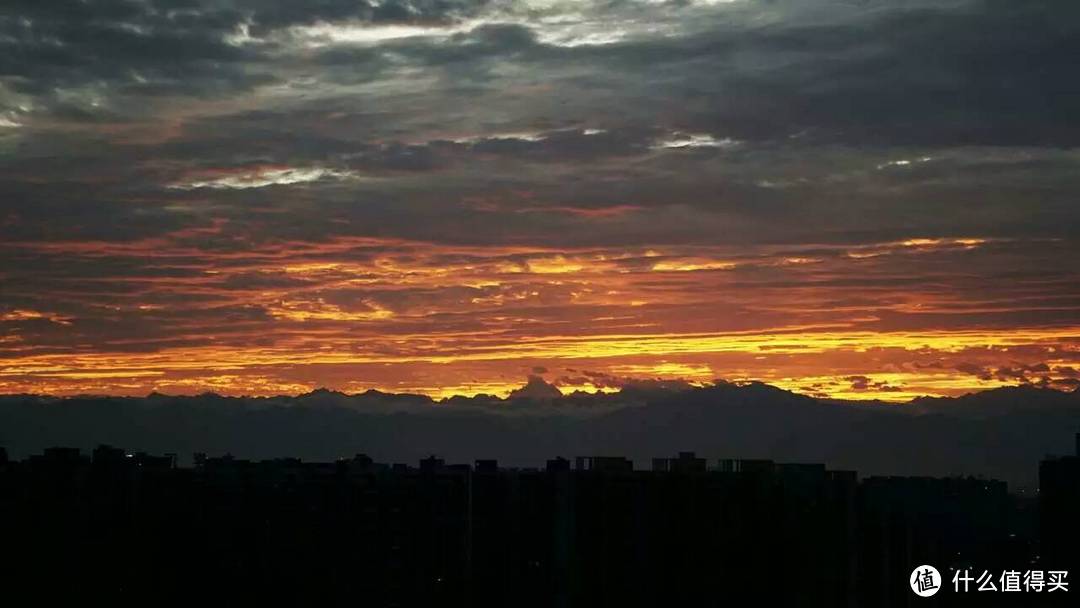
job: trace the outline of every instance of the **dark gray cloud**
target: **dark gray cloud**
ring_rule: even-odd
[[[526,71],[568,93],[559,105],[595,116],[614,101],[629,121],[658,117],[670,127],[719,133],[743,139],[782,139],[800,133],[833,141],[902,145],[1073,145],[1078,135],[1070,120],[1080,92],[1071,75],[1080,11],[1067,3],[978,0],[967,2],[775,3],[746,0],[709,8],[698,4],[473,2],[332,2],[91,2],[9,3],[0,22],[0,74],[11,92],[30,96],[66,120],[123,120],[140,108],[133,99],[162,95],[222,95],[270,83],[286,83],[312,74],[304,56],[327,69],[318,78],[353,77],[347,82],[373,82],[404,68],[423,68],[438,75],[449,102],[460,95],[491,94],[508,82],[507,66]],[[540,120],[535,101],[515,110]],[[649,17],[658,22],[657,33],[641,26]]]
[[[225,40],[243,17],[239,12],[221,7],[205,7],[197,4],[169,7],[139,2],[82,2],[73,0],[44,3],[24,2],[7,3],[0,27],[0,74],[11,91],[35,97],[35,102],[46,102],[62,120],[121,120],[128,118],[121,109],[110,106],[118,98],[126,95],[151,96],[166,94],[213,95],[265,81],[267,77],[248,72],[244,63],[258,58]]]

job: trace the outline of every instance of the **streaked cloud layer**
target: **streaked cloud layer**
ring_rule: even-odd
[[[315,388],[504,395],[534,374],[566,391],[610,389],[604,378],[761,380],[816,395],[897,400],[1026,382],[1070,389],[1080,383],[1079,206],[1080,85],[1073,74],[1080,47],[1080,6],[1057,2],[876,0],[586,1],[201,1],[77,2],[7,2],[0,11],[0,392],[293,394]]]

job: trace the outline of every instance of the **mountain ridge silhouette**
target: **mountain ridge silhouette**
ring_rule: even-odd
[[[607,454],[628,456],[645,468],[651,458],[691,450],[707,458],[766,458],[784,462],[822,462],[834,469],[854,469],[862,475],[978,475],[1003,479],[1018,488],[1034,488],[1039,460],[1049,454],[1071,453],[1074,433],[1080,429],[1080,393],[1033,387],[1007,387],[951,398],[920,398],[904,404],[819,399],[760,383],[722,383],[682,390],[631,390],[594,394],[573,393],[556,398],[500,399],[491,395],[435,401],[425,396],[369,391],[353,395],[322,389],[291,397],[229,397],[220,395],[123,397],[43,397],[30,395],[0,396],[0,443],[16,458],[59,444],[89,450],[102,443],[155,453],[229,453],[248,458],[300,457],[306,460],[332,460],[363,452],[382,462],[413,462],[434,452],[455,463],[495,457],[508,466],[540,466],[548,457]]]

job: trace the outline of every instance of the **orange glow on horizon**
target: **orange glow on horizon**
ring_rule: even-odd
[[[951,395],[1022,382],[1041,382],[1067,388],[1080,371],[1080,298],[1071,297],[1072,276],[1022,276],[1007,282],[990,280],[998,259],[1008,259],[1015,242],[981,237],[919,238],[868,244],[725,247],[645,245],[633,248],[566,248],[507,245],[454,245],[392,238],[344,237],[318,242],[237,242],[229,222],[216,222],[136,242],[26,243],[35,254],[94,264],[104,261],[140,269],[135,274],[95,278],[72,290],[61,282],[51,287],[56,307],[0,309],[0,392],[145,394],[151,392],[269,395],[304,392],[319,387],[358,391],[371,388],[443,398],[456,394],[510,394],[535,367],[551,369],[545,377],[563,390],[612,390],[612,386],[570,370],[701,384],[717,379],[756,380],[819,396],[902,401],[921,395]],[[208,251],[204,239],[222,239],[221,250]]]
[[[852,355],[873,351],[958,353],[970,349],[1023,347],[1041,343],[1076,342],[1080,328],[1014,330],[1009,332],[865,333],[795,328],[764,333],[555,336],[531,337],[504,344],[468,340],[468,336],[442,336],[444,348],[409,348],[409,337],[386,341],[379,346],[386,354],[359,354],[347,344],[279,346],[275,348],[179,348],[150,353],[87,353],[76,355],[29,355],[8,361],[0,371],[0,390],[7,393],[28,392],[53,394],[100,393],[143,394],[154,391],[189,395],[210,390],[232,395],[267,395],[305,392],[319,387],[360,389],[364,381],[331,382],[274,380],[293,369],[359,365],[377,368],[389,366],[469,369],[477,363],[503,370],[504,381],[436,384],[426,382],[372,383],[365,387],[424,394],[434,398],[485,393],[503,396],[521,385],[520,361],[568,362],[631,377],[708,382],[715,378],[764,381],[786,389],[840,398],[903,401],[922,395],[947,395],[1016,384],[1012,381],[979,379],[953,370],[915,370],[866,374],[871,380],[888,386],[884,392],[851,388],[843,378],[860,374],[789,376],[781,369],[758,369],[747,375],[745,365],[760,357],[820,357],[826,362],[841,353]],[[722,366],[680,360],[706,360],[717,355],[735,355],[743,361],[744,369],[726,374]],[[591,383],[563,385],[564,392],[598,389]],[[636,360],[662,358],[662,362],[636,364]]]

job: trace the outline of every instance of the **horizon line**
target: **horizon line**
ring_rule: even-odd
[[[690,382],[683,380],[642,379],[642,383],[655,382],[665,384],[657,387],[625,385],[613,390],[598,389],[594,391],[578,389],[555,396],[513,395],[528,385],[527,383],[503,396],[490,393],[454,394],[437,398],[421,392],[396,392],[373,387],[360,392],[346,392],[327,386],[315,387],[306,392],[292,394],[282,393],[261,395],[257,394],[230,394],[210,390],[188,393],[170,393],[154,390],[143,395],[131,394],[84,393],[59,394],[45,393],[0,393],[0,398],[27,397],[61,400],[96,398],[113,399],[149,399],[155,397],[186,399],[212,397],[224,399],[264,400],[287,399],[297,399],[320,393],[331,393],[347,398],[357,398],[373,393],[397,397],[414,397],[428,400],[434,405],[443,404],[457,399],[510,402],[517,401],[548,402],[575,397],[619,396],[628,390],[633,391],[675,394],[685,392],[723,387],[747,388],[754,386],[763,386],[782,392],[823,402],[836,402],[860,404],[879,403],[892,406],[905,405],[924,399],[953,400],[981,394],[1020,389],[1047,391],[1069,395],[1080,395],[1080,388],[1069,390],[1030,383],[1022,383],[973,390],[955,395],[940,395],[924,394],[901,400],[884,399],[877,395],[863,399],[812,394],[782,387],[765,381],[753,380],[729,381],[718,379],[711,383]],[[686,386],[678,387],[672,385],[684,381]],[[559,390],[556,385],[548,383],[549,387]]]

